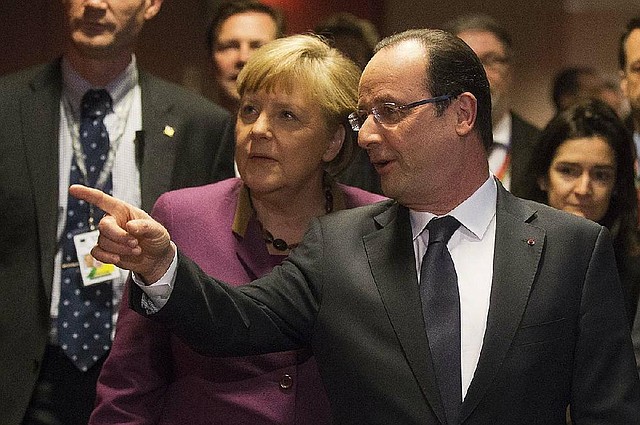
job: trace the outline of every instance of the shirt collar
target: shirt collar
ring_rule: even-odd
[[[250,220],[254,214],[250,201],[249,192],[244,184],[240,190],[232,227],[232,231],[242,237],[244,237]]]
[[[117,109],[120,102],[138,83],[138,73],[135,55],[132,55],[132,59],[126,68],[115,78],[104,87],[94,87],[77,72],[71,65],[67,59],[63,57],[62,64],[63,88],[64,94],[69,101],[74,111],[78,111],[78,117],[82,98],[87,91],[92,88],[103,88],[108,91],[113,101],[114,109]]]
[[[490,174],[487,180],[468,198],[446,215],[450,215],[454,217],[478,239],[482,239],[488,228],[496,212],[497,194],[497,187],[494,176]],[[436,217],[434,213],[410,210],[410,218],[412,229],[412,236],[414,241],[423,231],[430,220]]]
[[[493,127],[493,142],[509,147],[510,146],[512,119],[511,113],[506,113],[502,119]]]

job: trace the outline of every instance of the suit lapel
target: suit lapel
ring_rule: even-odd
[[[62,88],[62,81],[60,65],[59,61],[45,67],[30,83],[31,91],[20,100],[20,118],[24,145],[34,193],[39,233],[39,239],[42,262],[41,271],[47,297],[51,297],[51,283],[53,279],[53,263],[57,250],[57,214],[52,214],[52,211],[58,211],[59,175],[59,122],[60,110],[59,106]]]
[[[163,193],[172,189],[172,172],[158,172],[158,170],[173,170],[180,139],[183,135],[178,130],[179,124],[178,119],[174,112],[174,104],[170,95],[156,84],[153,77],[143,72],[140,72],[139,82],[141,90],[142,112],[142,127],[144,131],[144,143],[141,143],[138,137],[136,149],[142,149],[142,154],[137,156],[141,159],[140,173],[142,204],[143,209],[150,211],[156,199]]]
[[[408,210],[394,203],[390,208],[375,218],[380,229],[364,237],[364,243],[372,273],[386,311],[409,364],[424,395],[441,422],[446,422],[436,383],[422,315],[422,309],[415,267],[411,228]]]
[[[514,197],[498,183],[498,197],[496,217],[496,233],[493,276],[487,325],[483,345],[477,367],[462,407],[460,420],[464,421],[478,404],[500,369],[522,318],[538,267],[545,240],[544,230],[529,224],[535,217],[535,211],[525,203]]]

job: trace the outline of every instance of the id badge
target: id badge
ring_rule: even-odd
[[[75,247],[83,283],[86,286],[113,279],[120,277],[120,269],[112,264],[104,264],[93,257],[90,252],[93,247],[97,244],[99,233],[98,229],[93,231],[78,234],[73,237]]]

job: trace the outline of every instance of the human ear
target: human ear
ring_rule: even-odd
[[[459,136],[465,136],[474,130],[477,114],[477,100],[473,94],[469,92],[459,94],[455,102],[455,105],[457,117],[456,126],[456,131]]]
[[[147,3],[144,14],[144,18],[145,20],[149,20],[156,16],[158,13],[161,7],[163,0],[147,0],[146,4]]]
[[[344,125],[339,125],[329,143],[327,148],[323,154],[322,159],[325,162],[329,162],[333,160],[337,156],[341,149],[345,139],[346,131]]]

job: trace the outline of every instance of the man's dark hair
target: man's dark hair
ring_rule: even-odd
[[[375,27],[370,21],[359,18],[350,13],[342,12],[333,15],[316,25],[314,29],[315,33],[321,35],[330,40],[335,37],[344,36],[348,36],[353,37],[361,41],[362,45],[366,47],[368,59],[372,57],[375,46],[379,40],[379,36]]]
[[[493,141],[491,114],[491,97],[489,85],[483,65],[470,47],[459,38],[445,31],[430,29],[414,29],[393,35],[382,40],[376,47],[375,53],[387,47],[393,46],[405,41],[414,40],[420,43],[424,46],[427,59],[426,68],[425,85],[430,94],[435,97],[450,94],[456,96],[464,92],[471,92],[477,98],[477,109],[476,126],[485,148],[489,149]],[[436,107],[437,114],[442,114],[449,105],[449,102],[437,102]]]
[[[563,110],[562,99],[567,96],[573,97],[577,95],[580,89],[580,78],[583,76],[597,75],[595,68],[589,67],[569,67],[562,70],[555,76],[552,91],[552,98],[557,111]]]
[[[505,48],[505,51],[509,59],[512,55],[512,40],[510,35],[506,29],[495,19],[489,15],[481,14],[467,14],[450,21],[443,26],[443,29],[457,36],[464,31],[480,31],[489,32],[496,36]]]
[[[640,17],[633,17],[627,24],[624,33],[621,35],[619,43],[619,50],[618,54],[620,71],[621,69],[623,72],[626,67],[626,59],[625,44],[630,34],[633,30],[640,29]]]
[[[254,0],[237,0],[224,2],[219,6],[212,18],[207,31],[206,39],[208,50],[210,53],[215,46],[220,26],[230,17],[237,14],[249,12],[255,12],[267,14],[271,17],[276,25],[276,38],[283,37],[286,30],[284,17],[282,13],[277,9]]]

